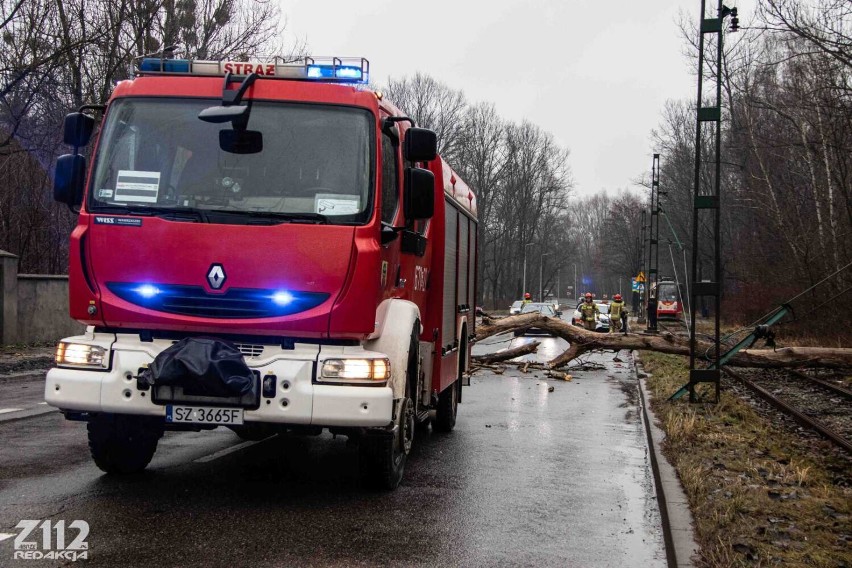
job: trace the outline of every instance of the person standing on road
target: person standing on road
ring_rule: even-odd
[[[623,300],[621,294],[615,294],[613,300],[610,304],[610,333],[616,333],[624,329],[626,333],[626,323],[627,309]],[[625,319],[625,325],[622,327],[622,319]]]
[[[600,312],[598,306],[593,301],[592,293],[586,293],[584,301],[579,307],[579,309],[584,324],[587,330],[594,331],[596,330],[597,322],[597,317]]]
[[[531,295],[530,293],[526,293],[525,292],[524,297],[522,304],[527,304],[531,303]]]

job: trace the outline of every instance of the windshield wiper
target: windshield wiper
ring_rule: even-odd
[[[146,206],[138,206],[116,205],[112,205],[98,206],[92,213],[103,212],[113,212],[127,215],[148,216],[159,216],[174,215],[176,218],[181,216],[205,223],[209,222],[204,212],[196,209],[176,207]]]
[[[328,217],[323,214],[306,212],[302,213],[293,213],[262,211],[250,211],[213,209],[208,211],[208,213],[223,214],[271,220],[280,220],[280,222],[303,223],[328,224]]]

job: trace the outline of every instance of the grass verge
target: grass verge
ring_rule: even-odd
[[[662,449],[676,470],[687,494],[695,521],[695,532],[700,548],[700,565],[710,567],[767,566],[852,567],[852,487],[852,462],[837,453],[825,443],[795,435],[789,428],[761,415],[749,404],[723,389],[720,404],[690,404],[684,399],[670,404],[666,399],[687,381],[688,363],[687,358],[642,351],[643,366],[652,376],[646,381],[652,396],[651,405],[667,435]]]

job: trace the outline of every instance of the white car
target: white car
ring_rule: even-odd
[[[610,327],[609,307],[610,307],[608,303],[595,302],[600,313],[596,317],[596,326],[595,331],[600,332],[608,332]],[[580,302],[574,312],[571,320],[573,324],[580,327],[584,327],[581,314],[579,308],[583,302]]]
[[[521,313],[523,314],[536,312],[546,317],[558,317],[557,313],[553,308],[552,304],[540,303],[528,303],[523,306]],[[533,327],[523,330],[516,330],[514,333],[515,337],[535,333],[539,334],[554,335],[550,332]]]
[[[516,315],[521,313],[521,310],[523,306],[523,301],[519,301],[512,302],[514,303],[510,306],[509,310],[509,314],[512,315]]]

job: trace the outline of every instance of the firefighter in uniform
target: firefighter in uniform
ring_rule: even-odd
[[[621,294],[615,294],[613,300],[610,304],[610,333],[615,333],[622,330],[622,318],[626,319],[628,313],[622,298]]]
[[[529,293],[525,293],[524,296],[523,302],[521,303],[525,304],[523,305],[531,303],[531,294]]]
[[[596,331],[597,317],[600,312],[598,306],[593,301],[593,297],[591,293],[586,293],[584,301],[578,308],[581,314],[582,319],[586,329],[592,331]]]

